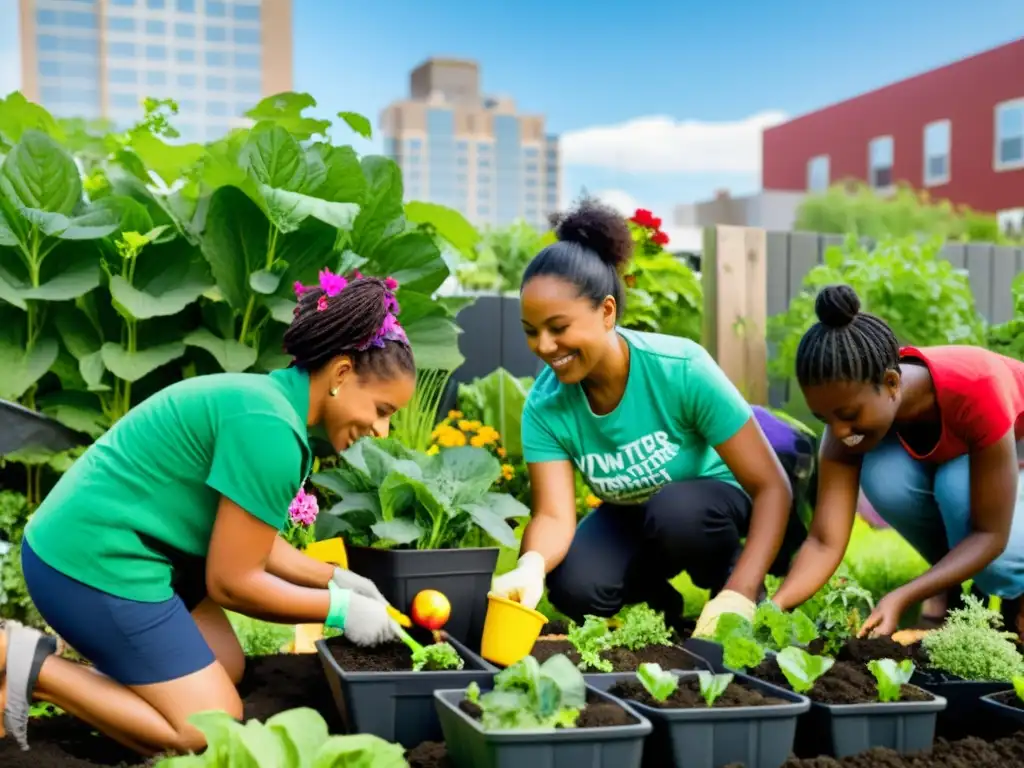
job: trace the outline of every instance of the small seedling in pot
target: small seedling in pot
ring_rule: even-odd
[[[582,626],[571,623],[567,635],[567,639],[574,647],[580,656],[579,669],[585,669],[590,668],[605,672],[612,672],[613,666],[611,662],[602,658],[600,654],[612,646],[612,634],[609,630],[606,620],[592,615],[587,615]]]
[[[734,675],[731,673],[715,674],[708,671],[702,670],[697,672],[698,679],[700,687],[700,692],[706,703],[709,708],[713,706],[714,702],[723,694],[734,679]]]
[[[827,656],[816,656],[796,647],[790,646],[776,653],[776,662],[794,691],[798,693],[805,693],[810,691],[817,679],[830,670],[836,661],[832,658]]]
[[[525,730],[541,728],[574,728],[580,712],[587,704],[586,685],[582,674],[567,656],[559,653],[540,664],[535,657],[529,655],[497,674],[494,679],[494,689],[482,695],[476,682],[470,683],[465,692],[465,699],[481,708],[481,724],[484,730]]]
[[[657,701],[664,702],[677,690],[679,679],[677,675],[667,670],[663,670],[658,663],[640,663],[636,673],[637,677],[649,695]]]
[[[398,636],[409,648],[412,653],[413,671],[420,671],[429,667],[430,671],[453,670],[461,670],[464,666],[464,661],[453,646],[445,642],[438,642],[425,646],[419,643],[408,634],[396,621],[395,625]]]
[[[909,683],[915,668],[913,662],[909,659],[897,662],[890,658],[870,660],[867,665],[877,680],[878,701],[883,702],[894,702],[900,699],[902,686]]]

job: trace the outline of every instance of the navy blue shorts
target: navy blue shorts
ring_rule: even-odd
[[[202,595],[191,596],[189,606],[179,591],[169,600],[157,603],[128,600],[95,589],[69,577],[46,564],[23,539],[20,553],[24,577],[30,597],[44,620],[76,651],[91,662],[99,671],[123,685],[145,685],[169,681],[202,670],[215,661],[215,657],[189,612],[198,605]]]

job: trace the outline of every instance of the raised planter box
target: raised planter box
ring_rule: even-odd
[[[465,689],[437,690],[434,695],[449,758],[455,768],[551,768],[556,765],[581,766],[588,768],[641,768],[644,740],[653,731],[651,722],[629,705],[593,687],[588,687],[588,701],[607,701],[622,707],[635,720],[633,724],[602,727],[530,730],[484,731],[480,722],[460,710],[459,703],[465,696]],[[480,686],[483,693],[492,687],[489,682]]]
[[[1011,682],[970,681],[935,670],[928,669],[915,671],[910,683],[947,700],[947,708],[939,714],[938,729],[948,738],[982,733],[993,736],[1008,735],[1012,727],[991,719],[986,708],[979,705],[980,700],[989,695],[1012,689]]]
[[[994,713],[1012,723],[1017,728],[1024,726],[1024,709],[1013,688],[981,696],[980,700],[982,705],[981,710],[986,716]]]
[[[643,761],[645,768],[680,766],[687,768],[716,768],[731,764],[742,765],[746,768],[779,768],[788,758],[793,748],[799,716],[809,710],[811,702],[805,697],[745,675],[736,674],[731,685],[739,685],[770,697],[781,699],[786,703],[753,706],[707,707],[702,705],[684,708],[673,708],[650,706],[628,699],[622,699],[652,722],[653,731],[645,743]],[[608,692],[619,682],[637,680],[634,673],[610,673],[589,684]],[[674,670],[680,677],[680,682],[697,677],[696,673]]]
[[[442,671],[357,671],[343,669],[331,650],[332,642],[343,642],[343,638],[318,640],[315,645],[346,733],[369,733],[410,748],[424,741],[435,741],[441,739],[441,728],[433,697],[434,689],[465,686],[474,681],[481,685],[490,685],[496,669],[456,640],[448,638],[465,662],[464,670]]]
[[[498,547],[433,550],[392,550],[350,545],[347,549],[349,567],[352,571],[372,580],[387,600],[407,614],[416,594],[425,589],[438,590],[447,597],[451,605],[451,615],[444,628],[446,633],[475,652],[479,650],[488,605],[487,598],[499,552]]]

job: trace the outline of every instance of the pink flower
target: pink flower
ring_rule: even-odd
[[[320,288],[329,296],[334,296],[341,292],[347,285],[347,281],[343,276],[334,274],[329,270],[325,269],[320,271],[319,276]]]
[[[327,303],[327,299],[325,295],[321,295],[318,300],[317,307],[317,311],[325,311],[328,307]]]
[[[397,281],[392,277],[387,277],[385,280],[385,287],[390,291],[396,291],[399,285]]]
[[[386,337],[391,332],[392,332],[397,324],[397,321],[394,315],[389,313],[386,316],[378,333],[381,338]]]
[[[293,286],[294,291],[297,297],[300,295],[307,290],[308,290],[300,281],[296,281]]]
[[[355,280],[363,279],[364,276],[362,274],[359,270],[354,270],[353,276]]]
[[[298,493],[289,506],[289,518],[292,523],[297,525],[308,526],[313,525],[317,517],[319,509],[317,499],[315,495],[306,493],[301,487]]]

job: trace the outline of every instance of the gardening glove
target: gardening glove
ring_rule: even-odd
[[[693,636],[714,637],[719,617],[726,613],[735,613],[752,622],[756,607],[754,602],[737,592],[730,590],[723,590],[705,605],[698,620]]]
[[[357,646],[374,646],[398,639],[397,624],[386,610],[386,604],[354,592],[351,595],[343,631],[343,636]]]
[[[372,581],[349,570],[336,566],[332,579],[337,586],[351,590],[356,594],[372,599],[386,606],[390,604]]]
[[[535,609],[543,594],[545,577],[545,560],[538,552],[530,551],[520,557],[516,568],[509,572],[495,578],[492,583],[492,593],[498,596],[515,601],[530,609]]]

